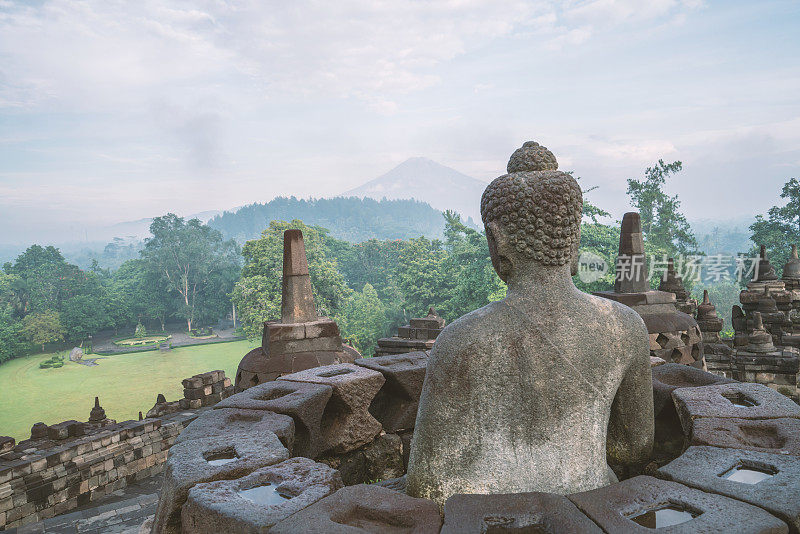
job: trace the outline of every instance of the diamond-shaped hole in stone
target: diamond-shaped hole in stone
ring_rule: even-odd
[[[232,446],[224,449],[203,453],[203,458],[212,466],[220,466],[235,461],[239,458]]]
[[[773,477],[779,471],[773,466],[762,464],[756,465],[755,463],[744,460],[735,465],[731,468],[718,476],[730,481],[753,485]]]
[[[741,425],[739,429],[743,438],[742,442],[746,445],[765,448],[772,448],[774,449],[781,448],[786,444],[787,438],[779,434],[778,429],[774,426],[759,426]]]
[[[736,407],[742,408],[758,406],[757,402],[744,394],[739,392],[733,393],[723,393],[722,396]]]
[[[294,392],[294,390],[283,388],[275,388],[261,394],[256,397],[256,400],[262,401],[266,401],[278,399],[286,396]]]
[[[340,369],[322,372],[316,376],[327,378],[347,374],[354,372],[354,369],[345,368],[344,369]]]
[[[703,513],[680,504],[670,502],[663,505],[657,505],[650,509],[629,515],[628,519],[644,527],[654,529],[677,525],[685,523],[701,515]]]
[[[240,496],[254,503],[267,506],[280,505],[293,497],[289,495],[278,491],[276,486],[267,483],[249,489],[237,491]]]
[[[664,348],[667,343],[670,339],[669,337],[662,333],[659,333],[659,334],[656,339],[656,344],[657,342],[660,347]]]

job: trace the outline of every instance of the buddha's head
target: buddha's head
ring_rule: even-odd
[[[530,140],[512,154],[507,167],[508,173],[494,180],[484,191],[481,202],[481,214],[485,226],[493,267],[504,282],[530,267],[554,269],[569,264],[572,274],[576,274],[582,210],[582,193],[577,181],[568,174],[557,170],[558,165],[555,156],[546,148]]]

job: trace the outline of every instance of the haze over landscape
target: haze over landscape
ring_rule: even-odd
[[[361,186],[411,158],[425,157],[484,183],[503,173],[509,152],[531,137],[554,149],[563,168],[583,177],[583,187],[598,186],[591,199],[618,217],[628,209],[624,183],[660,158],[683,161],[685,167],[666,187],[679,194],[688,219],[725,219],[765,212],[785,180],[800,171],[800,76],[797,32],[799,6],[791,1],[709,3],[697,0],[525,2],[519,0],[454,2],[435,4],[376,3],[358,8],[328,4],[196,3],[166,6],[159,2],[123,3],[53,1],[34,3],[2,2],[0,15],[0,244],[88,239],[94,229],[172,212],[184,215],[224,210],[281,196],[329,198],[347,191],[366,192]]]

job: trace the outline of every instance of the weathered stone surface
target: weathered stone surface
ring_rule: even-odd
[[[448,499],[444,508],[444,524],[440,534],[485,533],[527,533],[569,534],[574,533],[599,534],[604,532],[588,518],[565,496],[547,493],[520,493],[516,494],[476,495],[457,494]]]
[[[425,352],[418,351],[404,354],[357,359],[354,363],[381,373],[386,381],[373,400],[370,406],[369,411],[381,424],[386,432],[395,432],[413,428],[416,418],[421,393],[427,367],[428,357]]]
[[[254,387],[225,399],[216,405],[214,409],[233,408],[248,410],[265,410],[290,416],[294,421],[294,440],[293,455],[314,458],[322,451],[324,445],[321,426],[322,418],[333,391],[332,387],[328,385],[283,381],[267,383]]]
[[[726,496],[755,505],[768,511],[789,524],[792,533],[800,532],[800,461],[799,457],[760,452],[711,447],[695,447],[690,448],[681,456],[669,464],[659,469],[659,473],[669,479],[708,492]],[[738,467],[743,467],[773,475],[754,484],[728,480],[726,474]]]
[[[647,462],[653,443],[652,391],[648,334],[640,316],[626,306],[580,292],[571,281],[572,266],[577,264],[582,197],[578,184],[570,175],[550,170],[528,169],[499,177],[488,186],[480,203],[493,267],[508,285],[507,297],[461,317],[443,330],[431,351],[412,442],[407,480],[409,495],[428,498],[443,506],[447,498],[457,493],[572,492],[608,485],[615,479],[607,462],[629,465]]]
[[[280,377],[277,382],[294,382],[326,385],[333,388],[333,393],[322,417],[322,450],[337,453],[348,452],[368,443],[381,431],[381,424],[369,413],[368,408],[385,381],[382,374],[373,370],[351,364],[339,364],[309,370]]]
[[[654,398],[654,413],[658,416],[664,408],[675,411],[672,399],[672,393],[675,389],[685,387],[696,387],[714,384],[734,383],[737,381],[708,373],[690,366],[674,363],[669,363],[652,369],[653,392]]]
[[[181,509],[187,498],[190,488],[199,483],[225,479],[233,479],[242,477],[258,469],[286,460],[289,456],[288,450],[282,445],[275,434],[271,432],[251,432],[242,434],[233,434],[223,437],[211,437],[203,439],[188,440],[173,446],[170,450],[165,470],[161,493],[153,529],[154,534],[171,534],[181,532]],[[227,463],[213,464],[231,458]]]
[[[800,406],[771,388],[760,384],[737,383],[685,388],[679,388],[673,391],[672,396],[685,434],[691,437],[694,420],[706,417],[752,419],[770,419],[786,417],[800,418]]]
[[[800,419],[790,418],[783,418],[760,420],[754,420],[730,418],[702,418],[694,421],[690,444],[750,450],[779,454],[787,454],[800,456]]]
[[[405,475],[395,478],[380,481],[373,484],[402,493],[406,493],[407,479]]]
[[[16,443],[14,438],[7,436],[0,436],[0,454],[2,454],[13,450]]]
[[[189,491],[188,498],[182,509],[182,531],[196,534],[239,533],[267,533],[271,526],[342,488],[343,484],[337,472],[329,467],[306,458],[294,458],[271,466],[259,469],[242,478],[198,484]],[[263,487],[261,496],[240,492]]]
[[[211,410],[201,413],[198,418],[188,425],[176,439],[175,444],[188,440],[217,436],[226,436],[232,434],[240,434],[253,431],[257,432],[268,431],[275,433],[281,442],[291,453],[293,449],[295,429],[294,421],[290,416],[271,412],[266,410],[246,410],[231,408],[222,408],[224,409]]]
[[[70,351],[69,356],[69,360],[75,362],[81,361],[84,355],[82,349],[79,347],[75,347]]]
[[[621,533],[641,533],[652,532],[656,525],[642,526],[631,519],[648,511],[657,510],[669,505],[688,510],[697,516],[689,521],[669,527],[664,532],[694,534],[728,533],[735,534],[775,534],[789,532],[786,524],[762,509],[727,497],[706,493],[674,482],[662,480],[647,476],[638,476],[610,486],[567,496],[574,504],[606,532]]]
[[[382,434],[374,440],[361,448],[342,454],[320,457],[318,461],[337,469],[346,485],[352,485],[395,478],[403,475],[405,471],[402,455],[402,442],[399,436],[395,434]]]
[[[437,534],[441,527],[441,519],[436,505],[428,500],[413,498],[385,488],[373,485],[358,485],[344,488],[297,513],[274,526],[270,533],[281,534],[295,534],[300,532],[311,534],[407,533],[422,534]]]

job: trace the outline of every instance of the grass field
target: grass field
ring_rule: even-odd
[[[183,397],[181,380],[195,374],[218,369],[224,370],[233,381],[239,361],[255,345],[247,341],[232,342],[176,348],[166,352],[150,351],[105,356],[101,356],[94,368],[70,362],[66,357],[64,367],[56,369],[39,369],[39,363],[51,357],[51,354],[38,354],[12,360],[0,365],[0,435],[9,435],[19,440],[29,438],[31,425],[39,421],[52,424],[71,419],[87,421],[95,396],[99,396],[108,417],[119,421],[137,418],[140,410],[144,413],[154,405],[158,393],[164,393],[169,402]]]

